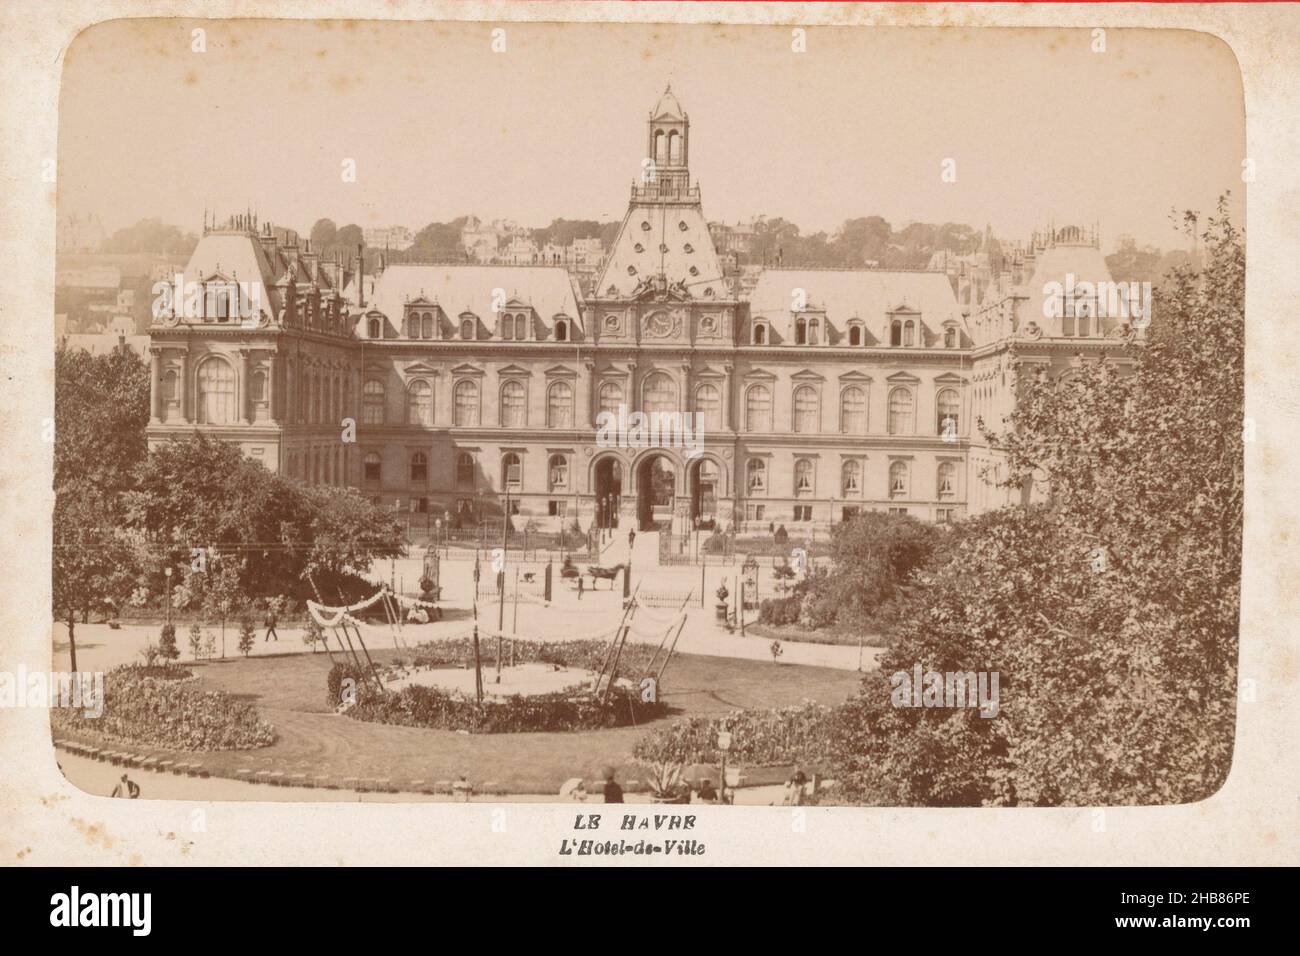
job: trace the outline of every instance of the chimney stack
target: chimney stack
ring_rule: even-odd
[[[360,241],[357,246],[358,259],[357,264],[357,275],[358,305],[361,309],[365,307],[364,270],[364,244]]]

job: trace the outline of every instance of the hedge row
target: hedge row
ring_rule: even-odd
[[[105,674],[103,711],[99,717],[86,716],[83,709],[51,708],[51,723],[56,729],[93,734],[142,746],[187,751],[245,750],[268,746],[276,740],[273,726],[261,719],[255,707],[223,691],[200,691],[195,677],[183,668],[123,665]]]
[[[732,732],[731,744],[727,754],[728,761],[751,766],[777,766],[816,764],[826,760],[831,717],[835,709],[813,702],[777,709],[738,710],[718,717],[697,716],[681,720],[645,735],[633,747],[633,756],[647,763],[716,763],[721,757],[716,747],[717,733],[722,730]]]

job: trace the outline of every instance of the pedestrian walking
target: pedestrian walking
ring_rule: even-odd
[[[266,634],[264,638],[264,642],[269,641],[274,634],[275,641],[279,640],[276,630],[276,626],[278,619],[273,607],[269,607],[265,618]]]

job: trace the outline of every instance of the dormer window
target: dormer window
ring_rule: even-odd
[[[915,335],[916,333],[915,324],[911,319],[904,321],[903,328],[903,343],[904,347],[912,347],[915,343]]]
[[[382,327],[381,320],[377,317],[373,317],[368,320],[367,327],[367,334],[369,339],[378,339],[382,337]]]
[[[558,319],[555,324],[555,340],[561,342],[568,341],[569,335],[568,321],[564,319]]]
[[[855,321],[850,323],[848,330],[848,344],[855,347],[864,345],[864,330],[863,325],[859,322]]]
[[[900,347],[902,344],[902,328],[903,324],[901,320],[896,319],[891,322],[890,331],[890,343],[891,347]]]
[[[953,325],[947,325],[944,330],[944,348],[956,348],[958,345],[958,335],[957,328]]]
[[[795,327],[795,345],[804,345],[808,344],[808,321],[801,317],[796,320]]]
[[[465,317],[461,319],[460,328],[460,336],[462,340],[472,340],[476,338],[476,323],[474,317]]]
[[[752,328],[752,344],[757,345],[764,345],[768,344],[768,330],[766,322],[755,322]]]

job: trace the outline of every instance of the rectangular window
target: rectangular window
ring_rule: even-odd
[[[856,506],[846,506],[842,508],[841,515],[841,521],[847,521],[851,520],[859,515],[862,510]]]
[[[567,502],[562,500],[555,500],[553,499],[548,501],[548,515],[563,519],[566,515],[566,510]]]
[[[897,515],[904,516],[908,514],[908,509],[904,507],[888,507],[888,513],[892,515]]]
[[[508,511],[509,515],[514,516],[520,514],[520,503],[518,499],[510,499],[508,507]]]
[[[941,524],[946,524],[951,522],[954,517],[954,509],[946,508],[935,509],[935,522]]]
[[[421,513],[428,513],[428,499],[424,497],[412,499],[411,511]]]
[[[747,505],[747,520],[752,521],[760,521],[764,519],[765,505],[751,505]]]
[[[794,508],[794,520],[798,522],[807,522],[812,520],[812,507],[809,505],[796,505]]]

